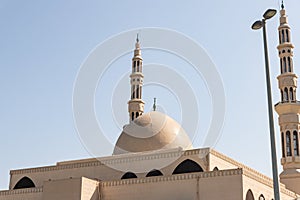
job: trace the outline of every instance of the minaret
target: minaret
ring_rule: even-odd
[[[282,2],[280,13],[280,24],[278,28],[279,36],[279,44],[277,48],[278,50],[280,61],[280,75],[277,77],[281,94],[281,101],[275,105],[275,109],[279,116],[279,122],[281,134],[281,138],[282,154],[281,163],[283,167],[283,171],[280,175],[280,181],[285,184],[287,188],[296,192],[299,194],[300,192],[300,172],[296,171],[300,169],[299,144],[300,120],[300,102],[298,102],[296,98],[297,82],[297,76],[294,72],[293,57],[293,50],[294,46],[291,42],[291,29],[288,23],[288,18],[287,18],[283,3]]]
[[[144,76],[142,73],[142,62],[143,60],[141,56],[141,52],[139,39],[137,35],[134,53],[134,57],[132,59],[132,72],[130,76],[131,90],[131,98],[128,103],[129,121],[130,122],[137,118],[139,116],[143,114],[144,110],[144,102],[142,99],[142,92],[143,80]]]

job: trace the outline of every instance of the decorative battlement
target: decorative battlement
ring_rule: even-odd
[[[122,185],[135,184],[147,183],[156,182],[164,182],[171,181],[184,180],[202,178],[218,177],[223,176],[242,175],[244,170],[240,169],[231,169],[229,170],[224,170],[216,171],[204,172],[190,173],[173,175],[165,176],[148,177],[131,179],[127,179],[110,181],[105,181],[101,182],[102,186],[105,187]]]
[[[37,188],[30,188],[22,189],[10,190],[0,191],[0,196],[4,196],[13,195],[22,194],[35,193],[39,193],[43,192],[43,188],[41,187]]]

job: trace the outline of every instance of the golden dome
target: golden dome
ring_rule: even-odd
[[[133,121],[129,124],[124,126],[123,131],[118,139],[113,153],[114,155],[126,153],[130,153],[148,151],[177,148],[188,149],[192,148],[192,144],[188,136],[184,130],[175,120],[164,114],[157,111],[153,111],[140,116]]]

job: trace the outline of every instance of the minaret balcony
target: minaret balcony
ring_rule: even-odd
[[[282,42],[284,43],[280,43],[277,47],[278,50],[280,50],[284,48],[294,48],[294,45],[290,42]]]
[[[275,105],[275,109],[278,114],[278,115],[289,114],[296,114],[300,113],[300,101],[286,101],[284,102],[280,102],[276,104]]]
[[[130,74],[130,78],[142,77],[143,79],[144,76],[142,72],[134,72]]]
[[[284,167],[284,169],[293,168],[298,167],[296,168],[300,168],[300,156],[289,156],[281,158],[281,163]]]

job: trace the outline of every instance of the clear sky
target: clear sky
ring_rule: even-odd
[[[83,145],[76,131],[73,115],[72,104],[73,86],[80,66],[94,48],[109,37],[131,29],[141,29],[141,42],[143,41],[143,27],[155,27],[171,29],[182,33],[191,38],[204,48],[215,64],[222,78],[226,97],[226,117],[221,136],[215,146],[217,150],[271,177],[270,152],[262,39],[262,31],[252,31],[250,27],[255,20],[260,19],[267,8],[279,8],[279,0],[259,0],[245,1],[231,0],[189,1],[159,0],[98,1],[94,0],[86,1],[75,0],[63,1],[59,0],[47,1],[29,0],[25,1],[7,0],[0,0],[0,25],[1,29],[0,46],[0,90],[2,94],[0,100],[1,109],[0,120],[0,189],[8,189],[9,169],[15,169],[51,165],[59,161],[87,158],[92,156]],[[185,68],[190,66],[178,58],[167,53],[153,50],[147,50],[143,53],[144,63],[156,63],[167,64],[188,79],[198,100],[200,117],[200,135],[208,128],[211,115],[211,101],[203,79],[192,76],[193,72]],[[173,93],[158,85],[152,85],[144,90],[147,112],[151,109],[153,96],[158,96],[159,105],[172,117],[180,122],[180,105]],[[279,65],[276,47],[278,43],[277,27],[279,14],[267,23],[273,98],[274,104],[279,101],[279,93],[276,78],[279,72]],[[300,74],[299,59],[300,33],[299,12],[300,2],[296,0],[286,0],[285,4],[292,31],[292,41],[295,45],[294,54],[294,64],[296,73]],[[127,101],[117,102],[119,109],[105,106],[107,101],[100,97],[108,92],[112,84],[107,84],[107,87],[98,87],[96,94],[96,113],[99,120],[111,112],[120,112],[122,116],[127,116]],[[123,76],[130,70],[131,54],[121,57],[113,63],[111,73]],[[105,132],[113,143],[120,133],[120,126],[127,121],[123,118],[116,127],[113,123],[109,124]],[[277,141],[277,152],[279,161],[281,154],[276,112],[274,113]],[[103,80],[119,81],[121,77],[109,75]],[[112,149],[104,149],[100,140],[99,147],[105,156]],[[194,147],[201,147],[200,136],[193,141]],[[133,35],[132,48],[135,41]],[[129,95],[122,98],[128,99]]]

